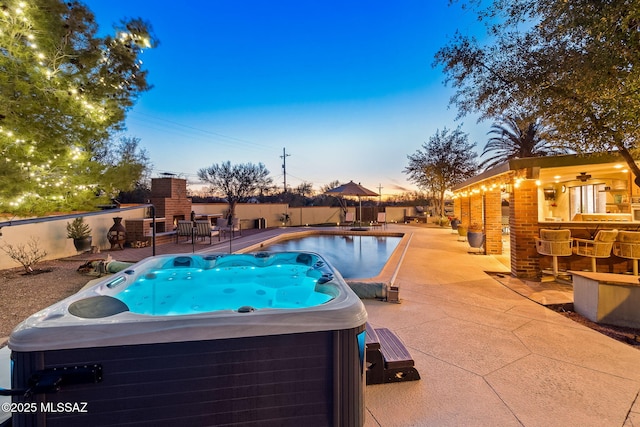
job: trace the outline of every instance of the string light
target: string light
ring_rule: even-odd
[[[88,98],[80,88],[69,85],[67,81],[57,77],[63,74],[68,63],[61,63],[57,60],[47,56],[40,46],[46,46],[48,43],[40,43],[35,34],[45,33],[39,30],[30,19],[31,5],[27,2],[21,1],[13,8],[4,8],[0,13],[0,35],[11,35],[11,45],[6,48],[6,56],[11,57],[15,51],[27,49],[19,54],[22,62],[25,54],[36,64],[33,68],[52,85],[45,89],[57,98],[69,101],[83,113],[84,119],[89,121],[88,127],[100,128],[111,116],[107,100],[97,101]],[[84,161],[88,160],[86,152],[79,147],[72,147],[63,158],[58,154],[53,154],[47,159],[37,160],[43,154],[39,152],[40,142],[14,134],[13,130],[0,127],[0,153],[6,165],[13,164],[25,171],[27,177],[33,181],[35,187],[43,189],[55,189],[66,191],[71,177],[78,176],[75,169]],[[130,32],[120,32],[117,39],[112,39],[111,47],[116,48],[120,43],[141,52],[146,48],[151,47],[151,41],[148,37]],[[9,206],[16,207],[30,199],[42,197],[38,192],[26,191],[8,202]],[[135,85],[136,73],[130,73],[117,84],[109,84],[119,90],[126,90],[130,86]],[[113,55],[109,46],[102,46],[100,62],[104,64],[119,61]],[[88,191],[96,188],[94,184],[78,186],[76,190]],[[61,200],[66,197],[62,194],[49,194],[48,198]],[[141,60],[135,60],[134,67],[140,70]],[[100,77],[99,84],[108,85],[104,77]],[[29,158],[31,161],[20,161],[16,163],[16,158]]]

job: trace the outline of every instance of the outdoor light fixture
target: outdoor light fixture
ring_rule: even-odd
[[[577,174],[576,179],[582,182],[586,182],[587,181],[592,177],[591,175],[586,173],[587,172],[580,172],[580,175],[578,175]]]

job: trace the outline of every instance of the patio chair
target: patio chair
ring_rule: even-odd
[[[213,232],[214,231],[218,232],[219,237],[224,238],[224,234],[230,231],[230,228],[228,224],[228,220],[225,218],[217,218],[216,220],[216,224],[213,228]]]
[[[220,241],[220,231],[212,229],[211,225],[209,220],[198,220],[194,222],[196,226],[195,229],[195,237],[203,240],[208,237],[210,241],[210,244],[212,244],[212,237],[217,235]]]
[[[633,275],[638,277],[638,259],[640,259],[640,232],[626,231],[619,231],[617,238],[613,248],[613,251],[615,255],[622,258],[631,259],[633,263]]]
[[[599,230],[592,240],[573,238],[575,253],[580,256],[591,257],[591,269],[593,272],[597,272],[596,258],[608,258],[611,256],[612,248],[618,234],[618,230],[614,229],[614,230]]]
[[[340,227],[351,227],[355,225],[355,213],[351,212],[347,212],[345,215],[345,221],[340,223]]]
[[[386,219],[386,213],[384,212],[378,212],[377,216],[377,220],[373,223],[372,222],[372,226],[378,226],[382,227],[386,229],[387,224]]]
[[[572,248],[571,231],[568,229],[540,229],[540,238],[536,238],[536,248],[538,253],[542,255],[551,256],[553,260],[552,274],[554,278],[557,278],[559,274],[558,267],[558,256],[572,256]]]
[[[234,217],[232,221],[232,225],[231,229],[232,237],[236,231],[237,233],[238,231],[239,235],[242,235],[241,225],[239,221],[239,218],[235,217]]]
[[[193,222],[186,220],[179,220],[177,224],[176,235],[176,243],[180,243],[179,242],[180,237],[187,237],[187,242],[189,239],[193,239]]]

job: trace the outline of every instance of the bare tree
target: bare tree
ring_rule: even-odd
[[[322,193],[326,193],[327,191],[337,187],[341,185],[340,181],[338,180],[334,180],[325,185],[321,187],[320,192]]]
[[[296,187],[295,192],[301,196],[304,197],[311,195],[313,186],[313,184],[308,182],[302,182],[301,184]]]
[[[258,194],[258,192],[267,188],[272,184],[272,180],[269,176],[269,172],[262,163],[256,165],[251,163],[233,165],[228,161],[218,164],[214,164],[207,168],[200,169],[197,174],[202,181],[210,184],[213,191],[219,192],[225,195],[229,206],[229,219],[234,217],[236,204]]]

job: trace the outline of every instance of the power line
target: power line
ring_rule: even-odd
[[[199,133],[209,137],[213,136],[215,139],[220,140],[229,144],[237,145],[238,142],[255,148],[268,149],[270,148],[262,144],[213,131],[203,129],[173,121],[134,111],[131,115],[136,116],[142,116],[155,121],[161,126],[178,132],[186,130]],[[149,123],[149,120],[139,120],[146,127],[153,129],[162,130],[156,127],[152,127],[153,123]],[[129,119],[138,120],[134,117],[129,116]]]

